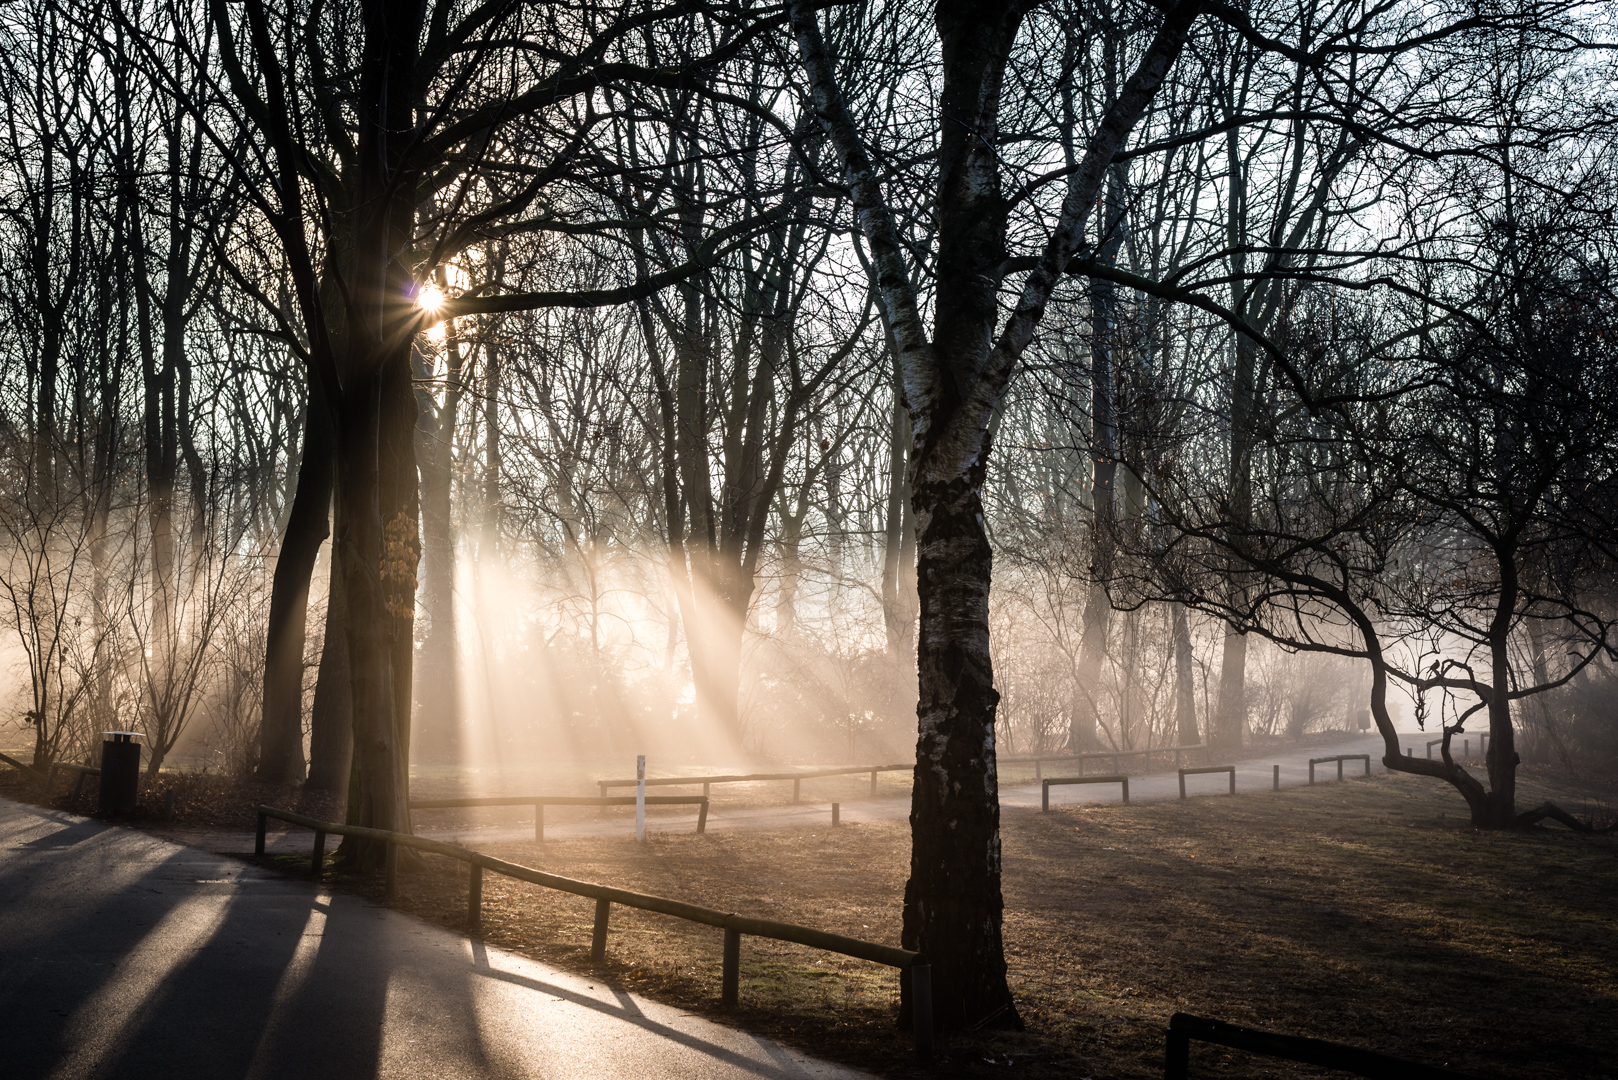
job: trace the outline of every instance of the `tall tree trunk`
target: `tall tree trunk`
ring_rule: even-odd
[[[1099,745],[1101,674],[1107,651],[1112,608],[1106,585],[1112,573],[1117,543],[1117,507],[1115,485],[1118,463],[1118,446],[1113,359],[1116,331],[1116,286],[1108,280],[1091,280],[1091,488],[1090,571],[1091,583],[1083,615],[1083,632],[1070,720],[1070,751],[1076,753],[1094,749]],[[1122,223],[1121,186],[1116,168],[1110,171],[1099,261],[1108,266],[1115,262],[1120,245]]]
[[[914,549],[911,497],[906,465],[906,453],[911,441],[910,417],[904,404],[902,388],[896,372],[889,437],[888,494],[885,510],[881,597],[888,655],[896,663],[909,663],[915,646]]]
[[[328,596],[321,657],[311,711],[310,761],[306,787],[312,790],[346,792],[352,757],[352,692],[347,650],[347,620],[341,573],[333,557],[329,575]]]
[[[992,560],[981,497],[990,449],[989,414],[972,409],[951,390],[987,368],[998,317],[998,263],[1004,258],[1006,225],[995,146],[1004,63],[1021,21],[1013,9],[989,11],[970,3],[943,2],[934,14],[943,53],[942,115],[938,219],[937,290],[933,351],[946,383],[925,401],[906,388],[914,431],[910,465],[918,542],[917,578],[920,598],[918,736],[913,790],[911,875],[906,885],[902,942],[927,954],[933,966],[936,1023],[947,1030],[979,1026],[1022,1027],[1007,984],[1002,931],[1001,861],[995,727],[999,695],[994,687],[989,630],[989,600]]]
[[[418,323],[410,261],[417,206],[417,176],[409,161],[423,5],[418,1],[366,9],[359,82],[358,192],[344,397],[339,414],[339,495],[342,502],[335,547],[343,577],[352,696],[354,762],[348,794],[348,823],[389,830],[408,831],[408,752],[413,621],[419,534],[414,448],[416,405],[411,387],[410,348]],[[384,845],[348,840],[342,851],[362,867],[380,864]]]
[[[421,479],[421,501],[423,576],[422,601],[428,626],[420,648],[420,666],[415,695],[421,716],[416,746],[422,758],[451,764],[459,760],[462,741],[454,586],[456,559],[451,503],[454,434],[459,420],[463,360],[461,343],[452,319],[446,328],[445,343],[447,361],[442,403],[432,401],[431,372],[426,368],[424,355],[417,351],[420,408],[416,444],[416,460]]]
[[[1177,739],[1178,745],[1196,745],[1200,740],[1196,716],[1194,672],[1194,658],[1187,614],[1183,605],[1175,602],[1172,607],[1172,630],[1175,659],[1175,708]]]
[[[925,953],[932,966],[936,1025],[944,1029],[1021,1025],[1006,980],[1002,930],[1001,862],[995,735],[996,692],[989,645],[988,604],[992,557],[980,497],[991,446],[990,424],[1015,365],[1032,338],[1056,281],[1069,265],[1109,164],[1175,63],[1200,4],[1176,3],[1092,141],[1063,201],[1061,216],[1022,291],[1013,315],[996,339],[1008,214],[999,183],[998,115],[1004,70],[1023,10],[943,0],[934,11],[941,52],[934,332],[929,341],[895,217],[884,198],[859,131],[847,109],[813,7],[793,2],[790,18],[823,129],[838,152],[858,223],[871,247],[872,282],[898,353],[913,430],[910,470],[916,519],[920,609],[918,737],[912,808],[912,865],[906,888],[902,943]],[[908,1020],[913,997],[903,994],[901,1022]]]
[[[293,502],[273,575],[270,607],[267,623],[259,779],[273,783],[300,781],[306,777],[303,749],[303,690],[307,613],[311,579],[320,549],[330,535],[329,518],[332,499],[335,446],[329,412],[317,379],[310,379],[304,425],[305,433]]]
[[[1211,729],[1210,747],[1220,750],[1231,750],[1242,746],[1246,723],[1245,669],[1249,641],[1245,635],[1227,630],[1223,638],[1221,669],[1215,707],[1217,712],[1209,725]]]

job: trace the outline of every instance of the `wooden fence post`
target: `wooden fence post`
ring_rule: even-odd
[[[1042,780],[1042,761],[1036,757],[1035,764],[1036,780]]]
[[[1190,1039],[1188,1035],[1171,1027],[1167,1032],[1164,1073],[1165,1080],[1189,1080],[1189,1053]]]
[[[536,842],[544,842],[544,832],[545,823],[544,818],[544,802],[536,801],[534,805],[534,838]]]
[[[1124,776],[1121,781],[1122,785],[1122,801],[1126,806],[1129,802],[1129,784],[1128,777]]]
[[[1339,783],[1344,779],[1343,766],[1343,760],[1340,755],[1337,760],[1337,776]]]
[[[840,823],[840,803],[834,801],[831,805],[831,812],[832,826],[837,827]]]
[[[741,933],[727,927],[724,932],[722,972],[722,1007],[726,1009],[734,1009],[738,1006],[739,992],[739,956]]]
[[[794,778],[793,783],[793,803],[796,804],[800,802],[801,779]]]
[[[931,1062],[933,1055],[933,1010],[930,965],[918,962],[909,968],[911,987],[913,1030],[916,1056],[919,1062]]]
[[[311,874],[317,880],[321,877],[323,869],[323,862],[325,851],[326,833],[317,829],[314,834],[314,842],[311,860]]]
[[[1233,796],[1236,794],[1236,775],[1233,767],[1229,775],[1229,794]]]
[[[878,773],[874,768],[871,772],[870,797],[876,797],[877,791]]]
[[[1280,766],[1277,764],[1272,767],[1273,771],[1272,790],[1279,791],[1279,776]]]
[[[260,812],[257,817],[255,848],[255,855],[262,856],[265,852],[267,821],[266,815]]]
[[[1179,798],[1182,800],[1186,799],[1185,774],[1181,771],[1179,774]]]
[[[467,921],[469,930],[475,933],[481,929],[481,908],[483,877],[483,866],[471,862],[469,870],[468,913]]]
[[[1049,796],[1050,786],[1048,781],[1041,781],[1042,789],[1041,806],[1042,812],[1049,812]]]
[[[602,898],[597,900],[592,942],[591,961],[595,964],[604,964],[606,947],[611,904],[609,900]]]
[[[705,796],[699,807],[699,814],[697,826],[697,833],[700,835],[705,834],[705,829],[709,808],[709,802],[706,796]]]

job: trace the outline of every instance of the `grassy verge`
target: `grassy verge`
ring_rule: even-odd
[[[934,1075],[1052,1077],[1160,1077],[1163,1025],[1174,1010],[1360,1045],[1485,1077],[1540,1078],[1618,1076],[1618,838],[1576,836],[1558,828],[1494,835],[1469,829],[1456,797],[1428,781],[1397,776],[1281,792],[1122,807],[1081,807],[1046,814],[1013,809],[1004,816],[1006,931],[1010,977],[1028,1032],[953,1037]],[[488,845],[491,854],[561,873],[896,944],[909,838],[902,823],[773,831],[654,835],[647,845],[602,838]],[[740,1025],[895,1078],[918,1075],[894,1026],[898,980],[892,971],[798,947],[744,939]],[[664,917],[614,909],[608,977],[624,987],[701,1012],[718,1011],[719,933]],[[487,877],[482,939],[566,967],[587,971],[592,903],[496,877]],[[431,857],[403,880],[400,907],[454,929],[465,927],[465,867]],[[1272,1077],[1326,1074],[1201,1047],[1194,1050],[1194,1075]],[[1524,776],[1522,801],[1587,805],[1591,793]]]

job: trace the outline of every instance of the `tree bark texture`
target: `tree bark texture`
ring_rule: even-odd
[[[393,830],[408,830],[408,751],[413,619],[419,537],[414,441],[416,403],[411,386],[410,349],[418,321],[411,300],[415,292],[409,263],[416,211],[416,176],[407,159],[413,123],[414,80],[423,13],[418,1],[367,10],[360,74],[359,178],[343,398],[339,412],[339,491],[342,502],[336,546],[345,595],[352,702],[354,766],[348,793],[348,823]],[[383,845],[347,841],[343,850],[362,866],[380,865]]]
[[[1053,289],[1078,247],[1108,166],[1178,57],[1199,4],[1176,4],[1090,141],[1035,268],[1025,280],[1014,312],[996,339],[1006,240],[1006,215],[995,148],[1003,74],[1023,11],[947,0],[936,7],[935,23],[942,50],[934,330],[929,341],[898,227],[837,81],[813,8],[804,2],[789,5],[791,23],[822,128],[839,157],[858,226],[869,246],[872,285],[895,351],[913,431],[909,467],[917,532],[917,571],[920,603],[918,737],[911,820],[913,865],[906,888],[902,942],[925,953],[933,968],[935,1024],[944,1029],[1022,1025],[1005,979],[995,728],[997,702],[989,647],[988,606],[991,560],[981,502],[994,413],[1018,359],[1032,339]],[[908,1022],[911,997],[905,990],[900,1023]]]

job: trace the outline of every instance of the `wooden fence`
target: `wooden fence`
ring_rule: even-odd
[[[38,776],[38,772],[32,765],[26,764],[16,758],[2,752],[0,752],[0,762],[33,776]]]
[[[315,833],[311,867],[317,875],[323,866],[326,834],[354,836],[386,844],[385,895],[397,895],[397,849],[401,847],[442,855],[469,864],[468,925],[473,929],[481,924],[482,873],[486,870],[544,887],[597,900],[591,952],[593,962],[604,962],[611,904],[618,904],[720,928],[724,931],[721,994],[722,1006],[734,1009],[739,999],[740,943],[744,935],[791,942],[899,969],[910,985],[915,1053],[922,1062],[932,1059],[932,992],[930,966],[924,954],[787,923],[732,914],[684,902],[563,877],[495,858],[455,845],[385,830],[326,822],[269,806],[258,805],[255,853],[263,855],[269,818],[310,829]]]
[[[1122,800],[1124,804],[1129,804],[1129,779],[1127,775],[1118,774],[1090,777],[1050,778],[1042,779],[1041,802],[1042,813],[1050,810],[1049,799],[1051,786],[1056,786],[1101,783],[1120,783],[1122,787]]]
[[[56,762],[51,764],[47,771],[44,783],[44,795],[48,798],[50,794],[56,773],[60,771],[72,772],[77,774],[69,796],[69,805],[76,803],[81,793],[85,779],[89,776],[101,776],[101,768],[73,763]]]
[[[1084,777],[1085,762],[1098,759],[1107,759],[1111,761],[1113,775],[1122,773],[1121,762],[1123,758],[1139,757],[1143,758],[1143,771],[1150,773],[1151,755],[1174,753],[1174,765],[1177,770],[1181,766],[1182,755],[1206,751],[1206,744],[1148,748],[1134,750],[1085,752],[1076,754],[1003,756],[997,758],[997,763],[1034,763],[1036,780],[1043,780],[1043,765],[1050,762],[1065,763],[1077,763],[1080,777]]]
[[[1220,1021],[1176,1013],[1171,1017],[1166,1037],[1164,1080],[1189,1080],[1189,1047],[1192,1040],[1202,1041],[1262,1056],[1308,1064],[1378,1080],[1466,1080],[1463,1074],[1441,1068],[1414,1063],[1377,1052],[1318,1039],[1283,1035],[1246,1028]]]
[[[549,805],[596,806],[635,805],[637,801],[634,796],[512,796],[427,799],[413,800],[407,804],[410,810],[427,809],[532,805],[534,809],[534,837],[536,841],[544,841],[544,806]],[[709,808],[709,797],[705,796],[646,796],[644,805],[699,805],[696,833],[704,834]]]
[[[1337,766],[1337,781],[1343,781],[1344,777],[1343,762],[1350,760],[1360,760],[1364,762],[1364,776],[1370,776],[1371,772],[1370,754],[1345,754],[1309,759],[1309,785],[1315,785],[1315,766],[1319,764],[1335,762]]]
[[[1187,775],[1222,773],[1229,773],[1229,794],[1234,796],[1236,791],[1235,767],[1231,765],[1217,765],[1215,766],[1189,767],[1179,769],[1179,797],[1183,800],[1187,798],[1185,779]]]
[[[714,784],[746,783],[793,780],[793,802],[798,803],[801,793],[801,782],[805,779],[836,776],[871,774],[871,795],[876,795],[878,773],[887,772],[913,772],[916,765],[912,762],[903,764],[847,767],[805,771],[801,770],[792,772],[648,778],[643,782],[648,786],[684,786],[702,784],[704,797],[710,795],[710,786]],[[640,781],[634,778],[597,781],[601,797],[606,797],[607,789],[617,787],[635,787]]]

